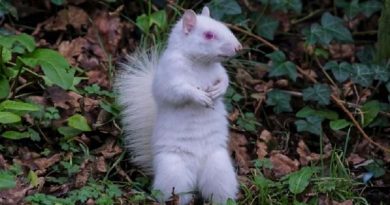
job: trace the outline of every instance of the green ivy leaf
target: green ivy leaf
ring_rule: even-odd
[[[369,0],[371,1],[368,1],[361,3],[360,7],[363,14],[367,17],[369,17],[374,13],[381,10],[383,6],[381,2],[379,1],[373,0]]]
[[[22,102],[9,100],[6,100],[0,103],[0,110],[8,110],[25,111],[39,111],[39,106],[38,106],[34,104]]]
[[[328,105],[330,102],[331,89],[330,88],[327,84],[316,84],[312,87],[310,87],[303,90],[303,100],[307,101],[310,100],[318,102],[321,105]]]
[[[390,76],[389,70],[384,66],[372,64],[371,66],[370,66],[373,71],[374,79],[377,80],[384,82],[388,81]]]
[[[89,127],[87,120],[80,114],[76,114],[68,118],[68,126],[82,131],[91,131],[90,125]]]
[[[308,117],[304,120],[297,120],[295,123],[298,132],[301,132],[306,131],[319,136],[320,135],[322,131],[322,127],[321,124],[323,120],[323,118],[318,116],[312,116]]]
[[[285,75],[289,76],[290,79],[294,81],[296,81],[297,76],[296,65],[290,61],[286,61],[286,62],[279,64],[275,65],[269,73],[269,74],[271,77],[276,76],[274,77]]]
[[[3,171],[0,171],[0,190],[9,189],[16,187],[16,183],[15,176],[9,172],[5,171],[1,170]]]
[[[303,192],[309,184],[311,177],[316,173],[316,169],[315,169],[311,167],[305,167],[300,170],[291,174],[290,174],[288,182],[289,186],[289,190],[294,194],[299,194]]]
[[[254,113],[248,112],[243,115],[245,116],[240,116],[237,121],[237,124],[242,128],[247,131],[254,133],[258,132],[257,131],[256,125],[257,123],[258,125],[257,120],[254,114]]]
[[[276,31],[279,26],[279,21],[276,20],[271,17],[266,16],[262,16],[259,20],[256,25],[256,33],[270,40],[273,40]]]
[[[240,5],[234,0],[213,0],[207,4],[211,11],[211,16],[216,19],[219,20],[229,15],[234,15],[241,14],[242,12]]]
[[[9,112],[0,112],[0,124],[6,124],[20,122],[21,120],[20,116],[17,115],[13,113]]]
[[[323,14],[321,20],[321,24],[325,30],[331,34],[335,39],[342,41],[349,42],[353,42],[352,34],[350,32],[343,24],[343,20],[338,17],[332,15],[328,12],[327,12]]]
[[[332,61],[329,62],[324,65],[325,69],[330,69],[336,80],[341,83],[348,79],[352,70],[352,66],[348,63],[347,62],[343,62],[339,64],[336,63],[338,62]]]
[[[298,14],[301,13],[302,9],[302,4],[301,0],[258,0],[261,2],[266,5],[270,5],[272,9],[272,11],[282,11],[286,13],[289,10],[293,11]]]
[[[291,95],[277,89],[275,89],[267,93],[267,97],[266,104],[269,106],[274,106],[273,108],[274,112],[278,113],[285,112],[291,112],[292,110],[290,103],[291,99]]]
[[[367,126],[368,125],[376,118],[380,111],[380,103],[376,100],[366,102],[362,107],[361,110],[363,114],[362,123],[363,127]]]
[[[336,131],[340,130],[344,128],[352,125],[352,123],[344,119],[339,119],[331,121],[330,122],[330,127],[331,129]]]
[[[347,17],[351,19],[355,17],[356,15],[360,13],[360,11],[359,0],[352,0],[345,8],[345,13]]]
[[[65,1],[63,0],[51,0],[52,3],[58,6],[59,6],[63,5]]]
[[[286,58],[285,54],[281,51],[274,51],[274,52],[267,54],[266,53],[266,57],[270,58],[274,64],[275,63],[278,64],[283,62],[287,59]]]
[[[374,175],[374,177],[379,177],[383,176],[386,172],[385,168],[384,167],[384,162],[381,160],[373,160],[372,163],[367,164],[369,165],[364,166],[365,168],[366,169]]]
[[[310,106],[306,106],[304,107],[296,113],[296,116],[300,118],[305,118],[311,116],[318,116],[322,118],[331,120],[335,120],[339,118],[338,113],[334,111],[326,109],[321,109],[315,110],[309,107]]]
[[[372,70],[367,65],[363,64],[353,64],[352,67],[352,74],[351,78],[354,83],[361,85],[365,87],[368,87],[373,84],[371,83],[373,82],[374,74]]]

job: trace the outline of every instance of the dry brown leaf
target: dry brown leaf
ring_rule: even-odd
[[[74,27],[75,29],[80,30],[82,26],[87,25],[88,23],[88,14],[83,10],[77,7],[71,6],[70,6],[66,9],[64,9],[58,12],[57,16],[53,17],[50,18],[43,23],[45,30],[52,31],[65,31],[67,30],[67,26],[70,25]]]
[[[309,162],[321,160],[321,154],[311,152],[304,141],[302,140],[300,140],[298,144],[297,151],[297,152],[300,157],[299,162],[300,160],[301,165],[303,165],[304,166],[309,164]],[[323,156],[324,158],[325,159],[331,156],[332,147],[330,143],[329,143],[325,145],[324,150]]]
[[[15,187],[11,189],[1,190],[0,193],[0,204],[3,205],[13,205],[20,204],[26,196],[27,191],[33,188],[31,185],[23,183],[24,180],[17,178],[16,181],[16,187]]]
[[[329,45],[329,51],[333,59],[340,59],[349,58],[353,59],[356,51],[355,46],[354,44],[338,44],[337,43]]]
[[[234,109],[233,112],[230,113],[228,117],[229,121],[234,122],[237,120],[240,114],[239,110],[238,109]]]
[[[84,111],[86,112],[90,112],[96,108],[99,107],[99,103],[100,101],[92,99],[93,98],[84,97],[83,99],[82,97],[83,107]]]
[[[107,172],[107,167],[104,157],[100,156],[102,157],[97,157],[96,161],[95,162],[95,166],[97,167],[95,167],[98,172],[102,172],[103,173]]]
[[[105,71],[99,70],[91,70],[86,73],[88,77],[88,84],[97,84],[103,87],[108,88],[110,87],[110,83],[107,75]]]
[[[298,161],[294,159],[294,160],[291,159],[285,155],[277,152],[271,152],[270,160],[272,164],[272,170],[274,174],[275,177],[279,178],[288,174],[292,172],[297,171],[299,167],[299,163]]]
[[[58,50],[68,61],[71,65],[76,66],[77,64],[77,60],[78,58],[88,46],[88,41],[84,38],[79,37],[70,41],[62,41],[59,45]]]
[[[38,169],[42,170],[47,168],[53,165],[61,160],[62,153],[57,153],[48,158],[39,158],[34,160],[33,162],[38,168]]]
[[[234,154],[236,162],[240,169],[239,171],[241,174],[245,174],[249,172],[250,162],[250,158],[247,149],[248,142],[245,136],[245,135],[235,132],[231,132],[230,137],[230,141],[229,145],[230,149]]]
[[[79,96],[81,96],[77,94],[72,96],[67,92],[61,88],[56,86],[51,86],[53,87],[48,87],[46,90],[46,92],[53,103],[55,107],[59,107],[64,109],[68,109],[72,106],[73,107],[80,107],[80,106],[77,101],[78,101],[77,97],[76,100],[74,97],[78,95]]]
[[[93,153],[97,154],[101,154],[105,159],[111,158],[116,155],[122,153],[122,148],[116,144],[116,140],[114,138],[110,137],[111,138],[107,138],[104,144],[100,147],[94,150]]]
[[[353,201],[351,200],[347,200],[342,202],[332,201],[332,205],[353,205]]]
[[[267,144],[263,142],[257,141],[256,144],[256,152],[258,159],[264,159],[265,157],[268,153],[268,148]]]
[[[92,42],[95,42],[97,46],[100,40],[101,41],[105,49],[108,53],[116,53],[118,44],[122,36],[122,26],[119,16],[111,15],[106,11],[102,12],[99,12],[97,16],[95,16],[93,20],[94,24],[95,25],[90,27],[87,34],[87,38]],[[107,60],[107,56],[102,52],[103,57]]]
[[[237,82],[241,84],[242,85],[248,86],[260,83],[261,81],[261,80],[256,79],[251,76],[247,71],[241,68],[238,68],[237,71],[236,78]]]
[[[263,130],[261,133],[259,138],[265,142],[265,143],[269,143],[270,141],[273,137],[271,133],[272,132],[270,132],[267,130]]]
[[[4,169],[2,170],[6,169],[10,168],[8,167],[10,166],[4,158],[2,154],[0,154],[0,169]]]
[[[362,158],[362,157],[355,153],[351,153],[347,159],[348,163],[352,165],[356,165],[361,163],[367,159]]]
[[[81,171],[78,173],[77,173],[75,181],[75,186],[76,188],[80,188],[84,186],[85,186],[86,183],[90,175],[92,170],[91,167],[92,167],[91,164],[88,159],[87,159],[83,161],[83,162],[80,166]]]

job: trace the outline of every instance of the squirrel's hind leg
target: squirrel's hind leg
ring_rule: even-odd
[[[226,204],[226,202],[229,198],[234,200],[238,191],[238,184],[235,172],[230,158],[227,150],[223,148],[219,148],[214,151],[209,155],[201,172],[199,180],[199,189],[203,197],[212,201],[218,204]]]
[[[167,201],[172,195],[172,193],[179,196],[179,204],[182,205],[188,204],[192,199],[196,184],[196,176],[193,170],[190,170],[186,165],[183,160],[178,154],[172,153],[160,153],[154,156],[154,173],[155,173],[153,185],[153,189],[158,190],[163,194],[159,200],[160,202]]]

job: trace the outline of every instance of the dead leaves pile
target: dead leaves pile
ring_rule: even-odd
[[[92,94],[86,95],[73,91],[67,91],[55,86],[40,90],[33,86],[26,86],[26,90],[33,90],[32,94],[28,95],[27,99],[44,107],[54,107],[59,110],[59,119],[52,120],[49,124],[40,124],[27,114],[24,118],[31,126],[38,127],[42,138],[41,142],[27,145],[8,142],[2,145],[8,148],[6,154],[0,154],[0,169],[7,169],[16,164],[20,165],[21,169],[16,178],[16,188],[0,191],[0,204],[21,204],[26,196],[39,192],[63,197],[68,191],[85,186],[89,178],[100,178],[106,174],[112,164],[124,151],[118,143],[118,138],[121,131],[116,124],[112,123],[112,116],[99,105],[106,97]],[[84,78],[78,86],[81,91],[86,86],[97,84],[103,89],[110,90],[112,85],[112,67],[116,62],[117,58],[135,48],[133,36],[134,25],[118,17],[121,6],[114,12],[110,12],[105,8],[101,8],[97,6],[89,7],[90,3],[84,0],[68,0],[67,5],[55,13],[50,13],[52,4],[48,1],[34,2],[15,1],[13,5],[20,9],[20,18],[28,18],[32,15],[47,16],[36,23],[34,31],[29,33],[34,36],[40,47],[48,47],[59,51],[68,61],[72,65],[80,70],[80,77]],[[91,156],[79,164],[79,171],[64,184],[59,184],[48,181],[47,177],[58,177],[56,172],[51,169],[63,162],[72,161],[80,153],[73,153],[69,151],[62,151],[58,144],[63,137],[57,132],[52,131],[62,126],[66,126],[66,119],[77,113],[82,114],[93,128],[92,132],[81,134],[71,140],[90,149]],[[17,33],[26,32],[23,27],[17,27],[5,21],[5,27]],[[123,178],[129,178],[120,166],[115,167]],[[32,172],[37,179],[32,183],[28,181],[27,176]],[[28,82],[21,75],[18,82]],[[49,154],[40,152],[45,149],[50,150]]]

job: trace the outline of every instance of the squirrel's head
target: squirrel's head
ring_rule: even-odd
[[[222,23],[211,18],[208,7],[204,7],[201,14],[197,15],[193,10],[186,10],[183,16],[174,27],[171,33],[169,41],[169,45],[181,50],[186,55],[197,60],[208,62],[219,62],[235,55],[242,47],[240,43],[231,31]]]

